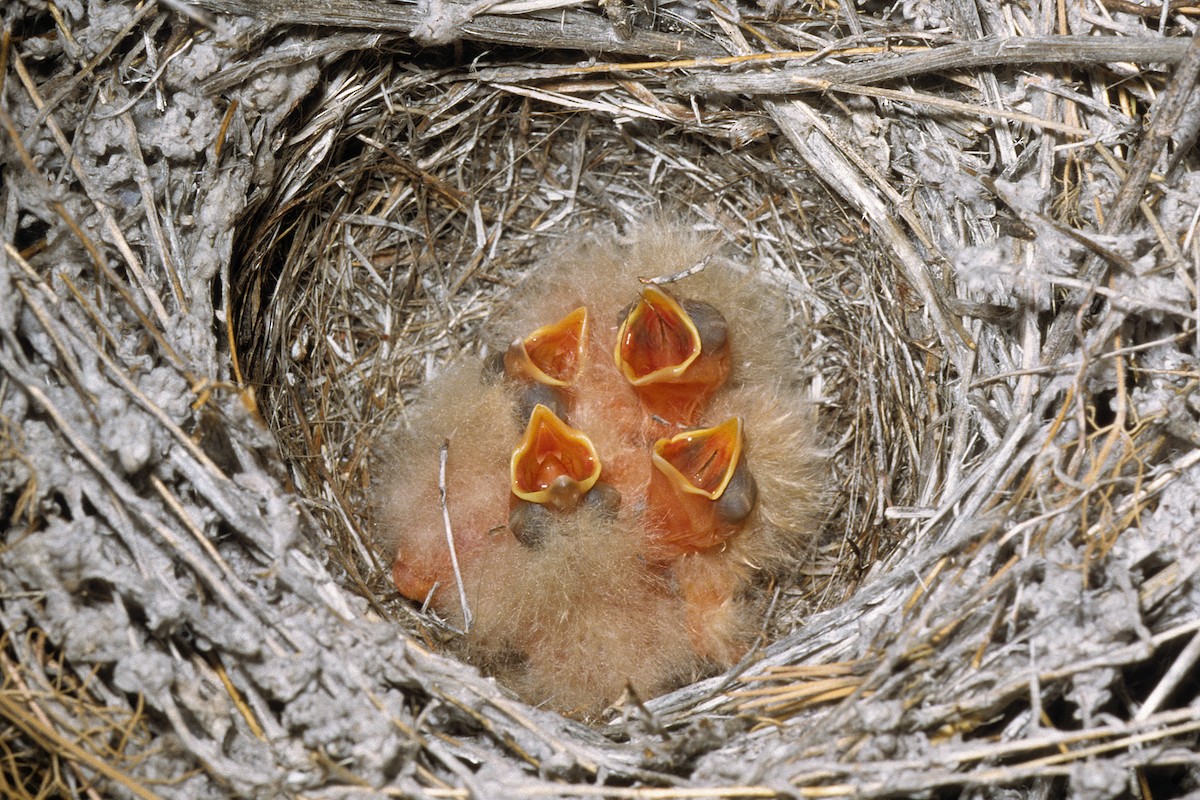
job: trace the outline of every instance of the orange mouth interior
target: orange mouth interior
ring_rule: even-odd
[[[655,465],[680,490],[715,500],[720,497],[729,483],[740,458],[743,444],[742,420],[736,416],[712,428],[684,432],[668,439],[659,439],[654,445],[652,458]]]
[[[700,335],[690,317],[675,299],[655,286],[649,286],[643,290],[641,299],[630,312],[620,326],[615,356],[617,365],[628,380],[636,386],[678,377],[697,359],[701,350]]]
[[[505,367],[510,373],[523,374],[535,381],[554,386],[566,386],[573,383],[582,365],[588,328],[588,316],[586,307],[579,307],[558,321],[539,328],[525,338],[514,342],[505,357]]]
[[[581,496],[591,489],[601,474],[602,465],[590,440],[586,435],[563,422],[546,406],[539,404],[534,409],[521,442],[513,453],[511,461],[511,485],[513,494],[525,501],[537,503],[550,503],[566,487]]]

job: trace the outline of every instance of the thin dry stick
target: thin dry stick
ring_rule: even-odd
[[[9,681],[16,686],[17,692],[4,692],[5,695],[11,695],[20,696],[25,702],[40,725],[46,730],[55,730],[54,726],[45,710],[36,702],[35,695],[31,690],[17,667],[4,652],[0,650],[0,664]],[[67,759],[67,764],[71,770],[82,783],[88,783],[87,779],[80,767],[74,760]],[[86,790],[89,797],[99,800],[99,796],[94,787],[88,786]],[[0,644],[7,644],[7,634],[0,640]],[[22,661],[17,662],[23,666]]]
[[[460,570],[448,508],[446,481],[446,472],[448,457],[449,441],[444,439],[439,452],[439,497],[447,544],[449,549],[452,567],[456,580],[464,621],[464,633],[470,630],[472,619]]]
[[[688,57],[725,55],[718,46],[698,38],[663,32],[640,29],[624,40],[614,35],[611,24],[600,17],[569,8],[553,20],[485,14],[472,19],[463,19],[445,38],[550,49],[565,49],[650,55],[673,54]],[[430,15],[420,11],[416,4],[381,4],[367,0],[329,0],[319,3],[300,3],[287,0],[197,0],[196,5],[215,11],[252,18],[274,26],[319,26],[337,29],[352,28],[408,34],[426,22]]]
[[[146,396],[128,376],[125,370],[108,355],[101,341],[81,333],[89,328],[68,315],[64,315],[72,326],[72,331],[91,349],[93,353],[108,369],[113,377],[128,393],[139,406],[156,418],[193,457],[219,480],[228,481],[228,477],[200,446],[177,425],[171,419],[163,409]],[[103,330],[103,321],[93,315],[92,319],[96,329]],[[49,315],[43,311],[38,315],[41,320],[49,321]],[[26,297],[32,308],[37,306],[36,301],[31,297]],[[47,288],[46,293],[58,302],[59,298]],[[47,329],[48,334],[54,335],[53,331]],[[38,281],[44,286],[44,282]]]
[[[1142,706],[1136,713],[1133,718],[1135,722],[1143,722],[1158,710],[1165,700],[1186,677],[1192,674],[1193,667],[1200,658],[1200,633],[1194,635],[1186,646],[1176,659]]]
[[[942,341],[946,343],[948,355],[956,361],[961,372],[967,372],[962,363],[966,357],[964,348],[954,346],[957,340],[973,350],[974,343],[957,319],[947,313],[942,293],[930,275],[927,261],[903,232],[878,195],[868,189],[855,167],[866,167],[861,161],[851,166],[848,148],[839,149],[834,143],[836,138],[821,118],[807,105],[794,101],[767,101],[766,106],[784,133],[809,164],[823,179],[856,206],[862,209],[877,232],[893,250],[907,277],[921,297]]]
[[[708,265],[712,258],[712,253],[692,265],[676,273],[664,276],[650,277],[639,277],[638,279],[642,284],[655,285],[660,285],[678,281],[696,274],[704,270]]]
[[[32,129],[42,125],[50,114],[66,98],[72,95],[82,81],[93,75],[97,67],[108,59],[119,44],[126,40],[130,32],[142,22],[145,17],[157,10],[157,3],[148,3],[130,16],[124,27],[83,67],[58,86],[57,91],[40,107],[38,116],[28,127]]]
[[[196,554],[180,546],[178,538],[158,519],[108,465],[91,445],[86,437],[70,423],[48,395],[7,358],[0,358],[0,367],[14,377],[54,423],[58,430],[108,487],[116,498],[144,525],[155,531],[160,537],[206,581],[212,591],[221,597],[231,610],[248,624],[257,625],[258,621],[254,612],[234,596],[231,590],[209,568]],[[263,641],[278,653],[284,652],[268,634]],[[285,636],[289,636],[287,631],[280,629]]]
[[[63,202],[54,200],[49,203],[88,253],[92,261],[137,317],[143,328],[155,341],[170,360],[176,363],[182,363],[178,354],[165,338],[163,333],[152,321],[136,301],[131,290],[114,272],[94,242],[87,235]],[[41,174],[22,142],[21,136],[13,119],[4,108],[0,107],[0,126],[4,126],[17,153],[30,175],[40,186],[46,197],[55,197],[55,191]],[[61,131],[55,126],[55,131],[61,136]]]
[[[742,67],[819,58],[832,53],[840,57],[875,55],[885,52],[893,54],[928,51],[927,47],[899,45],[894,47],[875,46],[781,51],[706,58],[657,60],[636,62],[606,62],[568,65],[532,65],[489,67],[481,68],[472,74],[483,82],[518,82],[555,79],[586,75],[641,72],[727,67]]]
[[[767,73],[692,75],[675,82],[672,87],[681,94],[741,93],[756,95],[777,95],[820,91],[819,81],[842,83],[867,84],[949,70],[958,70],[989,66],[1062,63],[1089,64],[1124,62],[1177,64],[1183,60],[1187,47],[1186,40],[1161,38],[1145,39],[1079,36],[1031,36],[992,38],[935,48],[926,52],[883,57],[867,62],[844,65],[803,66]]]
[[[801,79],[801,85],[809,86],[824,93],[834,92],[872,97],[957,112],[985,118],[1014,121],[1047,130],[1052,130],[1080,137],[1088,137],[1093,135],[1091,130],[1022,112],[967,103],[918,92],[896,90],[839,82],[833,82],[816,79]]]
[[[94,182],[76,157],[72,147],[52,115],[47,113],[45,124],[70,165],[86,194],[105,223],[105,228],[111,236],[111,240],[123,257],[127,266],[143,296],[164,329],[169,327],[169,317],[156,289],[143,269],[141,261],[130,246],[109,205],[100,199],[101,195]],[[35,107],[42,109],[46,107],[30,74],[18,54],[12,52],[12,64]]]

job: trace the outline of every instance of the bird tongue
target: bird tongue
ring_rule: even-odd
[[[596,482],[601,472],[602,467],[593,445],[586,435],[562,422],[548,407],[538,404],[534,409],[521,442],[513,453],[511,461],[511,485],[513,494],[522,500],[548,505],[559,510],[570,510]]]

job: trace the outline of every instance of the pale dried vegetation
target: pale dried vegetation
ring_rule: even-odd
[[[1200,278],[1200,43],[1195,5],[1124,0],[907,0],[901,4],[665,2],[655,9],[580,0],[422,3],[167,0],[142,5],[8,2],[3,10],[0,313],[0,673],[0,795],[9,796],[799,797],[1173,797],[1200,788],[1200,572],[1197,282]],[[547,253],[594,230],[624,230],[663,216],[723,238],[725,256],[770,276],[794,317],[796,370],[817,400],[834,484],[818,549],[801,572],[777,585],[757,648],[739,667],[653,699],[630,697],[592,727],[525,704],[441,650],[450,631],[396,595],[371,537],[370,474],[375,443],[400,424],[424,380],[463,354],[486,354],[489,321]]]

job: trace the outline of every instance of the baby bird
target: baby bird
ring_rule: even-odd
[[[445,496],[455,555],[461,569],[470,567],[475,557],[490,550],[506,528],[510,491],[507,479],[512,455],[512,442],[518,437],[512,393],[502,383],[487,378],[481,361],[466,357],[426,387],[423,395],[415,404],[408,425],[379,457],[374,482],[381,543],[392,561],[393,580],[401,595],[442,610],[455,598],[454,571],[443,515],[439,480],[441,451],[446,445]]]
[[[795,369],[790,320],[784,299],[764,280],[717,257],[715,242],[674,225],[649,225],[626,239],[599,235],[544,262],[495,325],[503,356],[493,369],[469,359],[433,380],[415,405],[408,428],[396,435],[376,471],[378,531],[400,593],[433,609],[464,633],[454,645],[466,657],[531,701],[586,719],[595,718],[629,686],[646,698],[742,658],[759,630],[765,583],[791,574],[813,544],[824,487],[813,413]],[[695,272],[663,288],[640,277]],[[442,446],[447,447],[444,482],[438,478]]]

